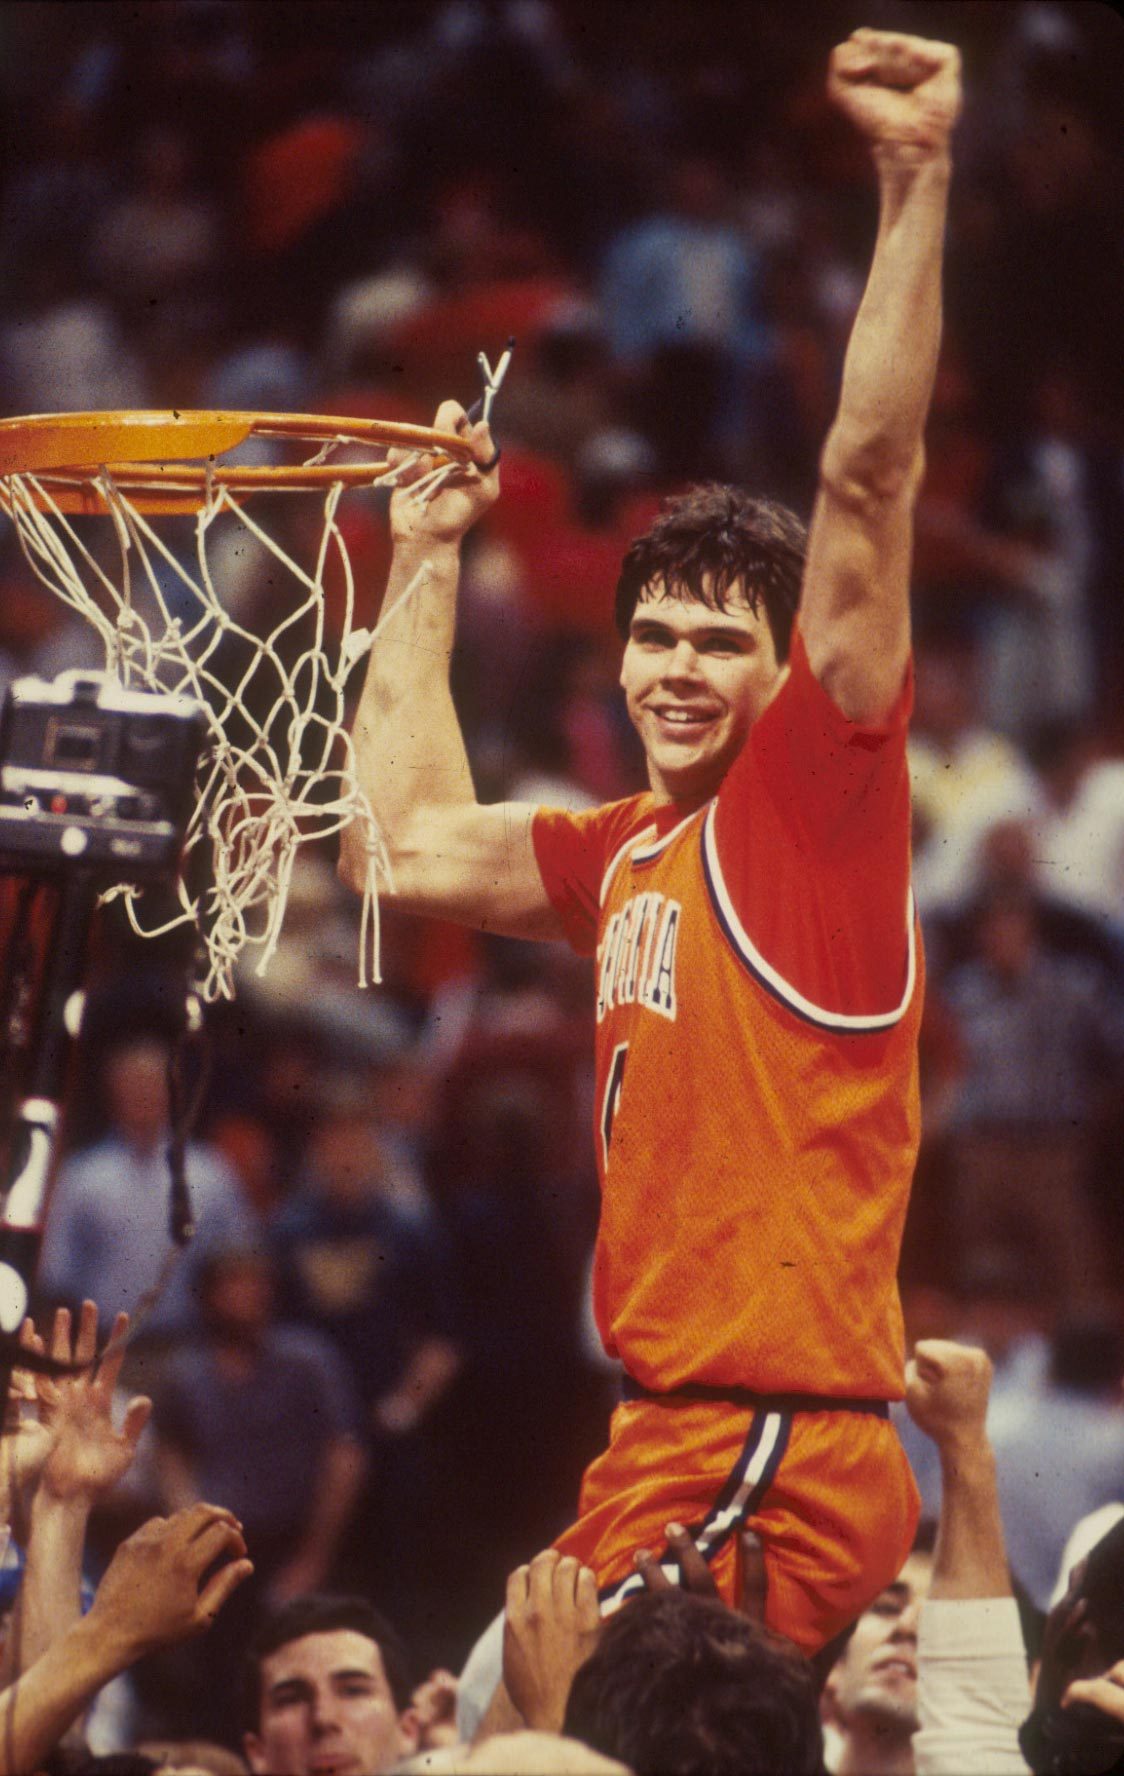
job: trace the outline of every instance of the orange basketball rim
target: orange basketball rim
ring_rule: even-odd
[[[385,454],[391,449],[432,456],[435,467],[469,463],[473,450],[468,439],[435,428],[388,421],[320,415],[176,410],[123,411],[43,414],[0,420],[0,481],[19,475],[35,503],[68,514],[104,514],[112,489],[127,495],[136,511],[157,515],[200,511],[219,490],[236,498],[258,492],[324,492],[337,485],[347,488],[375,486],[394,472]],[[265,464],[225,463],[223,457],[253,438],[281,446],[285,459]]]

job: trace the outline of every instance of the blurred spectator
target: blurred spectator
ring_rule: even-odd
[[[944,1312],[929,1325],[914,1323],[910,1343],[934,1337],[984,1351],[992,1367],[987,1428],[998,1428],[1011,1419],[1021,1419],[1033,1405],[1046,1383],[1050,1361],[1050,1337],[1055,1317],[1044,1294],[1034,1260],[1002,1246],[981,1246],[970,1250],[961,1263],[955,1285],[955,1297],[944,1302]],[[940,1454],[931,1437],[918,1428],[903,1403],[895,1403],[890,1410],[911,1464],[921,1495],[923,1520],[936,1521],[941,1509]]]
[[[317,224],[343,209],[355,180],[356,167],[366,134],[360,125],[339,115],[310,113],[257,145],[244,164],[243,173],[247,244],[252,252],[281,254],[304,242]]]
[[[908,747],[914,811],[914,887],[923,916],[963,905],[980,886],[983,845],[996,823],[1029,819],[1041,805],[1041,792],[1032,769],[1012,741],[985,725],[979,709],[979,654],[966,632],[946,632],[919,636],[916,651],[916,711]]]
[[[233,1170],[218,1152],[201,1142],[187,1144],[186,1175],[196,1232],[190,1246],[174,1259],[169,1230],[169,1132],[168,1045],[161,1036],[128,1030],[109,1036],[99,1059],[109,1130],[102,1138],[64,1158],[55,1182],[42,1256],[39,1287],[46,1298],[76,1303],[87,1297],[96,1299],[105,1320],[120,1311],[136,1312],[142,1294],[162,1280],[161,1292],[145,1314],[142,1330],[146,1339],[169,1338],[199,1325],[199,1270],[208,1255],[232,1242],[249,1238],[253,1224]]]
[[[600,312],[594,301],[576,296],[562,300],[543,316],[529,356],[520,352],[519,373],[504,392],[503,431],[531,450],[572,469],[585,442],[612,424],[614,411],[609,379],[609,359]]]
[[[344,1358],[362,1412],[362,1439],[370,1454],[369,1480],[346,1541],[346,1567],[352,1582],[384,1601],[411,1634],[428,1576],[427,1545],[433,1522],[443,1516],[448,1498],[435,1482],[432,1421],[461,1366],[454,1275],[442,1233],[424,1196],[404,1210],[395,1183],[395,1162],[380,1138],[367,1089],[358,1079],[323,1080],[319,1117],[296,1188],[274,1225],[272,1243],[279,1263],[284,1320],[316,1330]]]
[[[46,250],[20,282],[17,293],[0,320],[0,396],[6,414],[144,407],[146,390],[137,352],[110,305],[83,282],[67,249],[59,245],[52,253]]]
[[[1035,472],[1009,484],[1004,494],[998,534],[980,544],[981,564],[990,578],[992,599],[984,624],[983,645],[988,711],[993,722],[1006,732],[1025,737],[1036,722],[1046,719],[1080,721],[1091,716],[1095,688],[1087,597],[1088,553],[1085,539],[1073,534],[1067,518],[1076,494],[1066,484],[1066,467],[1045,457]]]
[[[955,333],[943,345],[926,436],[926,473],[918,504],[914,572],[922,617],[952,626],[976,617],[977,569],[963,526],[962,514],[980,514],[995,478],[996,448],[976,382]]]
[[[511,512],[505,512],[503,501],[490,521],[487,534],[508,538],[517,558],[521,591],[530,615],[547,636],[579,634],[604,643],[612,631],[610,614],[624,550],[659,507],[654,485],[657,462],[652,446],[634,430],[609,426],[586,439],[577,452],[569,493],[531,505],[526,475]]]
[[[97,215],[91,243],[92,264],[106,293],[117,300],[136,323],[160,321],[162,336],[171,339],[176,321],[182,327],[187,319],[187,304],[204,299],[206,282],[218,277],[219,221],[214,202],[199,186],[194,175],[191,140],[183,133],[167,125],[146,131],[136,144],[132,186]],[[153,317],[149,310],[169,306],[171,314]]]
[[[369,1065],[399,1053],[408,1036],[407,1021],[387,994],[357,992],[358,923],[353,902],[346,897],[330,861],[306,846],[294,858],[284,925],[267,972],[261,976],[245,957],[237,970],[239,1002],[263,1021],[263,1036],[298,1022],[306,1028],[308,1040],[321,1055],[332,1055],[339,1067]]]
[[[435,1001],[433,1063],[439,1085],[428,1174],[436,1207],[448,1232],[458,1296],[458,1337],[465,1365],[436,1424],[439,1490],[455,1486],[459,1502],[458,1523],[438,1522],[432,1535],[443,1565],[456,1558],[478,1624],[493,1598],[497,1554],[510,1569],[528,1547],[540,1547],[558,1531],[577,1489],[581,1465],[602,1428],[602,1389],[581,1356],[578,1327],[582,1281],[593,1230],[594,1194],[587,1172],[588,1012],[574,1003],[584,992],[584,970],[562,951],[489,941],[487,976]],[[533,1489],[524,1484],[526,1449],[536,1449],[543,1465]],[[460,1531],[467,1521],[475,1526],[469,1547]],[[490,1426],[486,1446],[478,1435],[482,1424]]]
[[[218,1630],[181,1662],[178,1733],[196,1732],[230,1744],[237,1730],[233,1664],[256,1611],[267,1597],[277,1603],[323,1584],[332,1570],[359,1494],[365,1465],[358,1405],[345,1367],[328,1341],[312,1331],[276,1325],[274,1269],[261,1253],[233,1247],[213,1254],[200,1281],[205,1341],[177,1352],[166,1365],[155,1399],[158,1463],[166,1504],[179,1509],[202,1496],[213,1496],[236,1514],[253,1549],[254,1577]]]
[[[1042,942],[1038,907],[1026,892],[996,889],[977,911],[975,955],[950,974],[944,993],[958,1027],[964,1059],[960,1093],[954,1114],[953,1158],[959,1243],[966,1253],[982,1244],[1007,1243],[1037,1263],[1045,1292],[1078,1301],[1102,1277],[1102,1257],[1089,1176],[1097,1119],[1124,1077],[1124,1001],[1106,995],[1104,982],[1087,962],[1049,952]]]
[[[472,170],[449,174],[434,194],[421,267],[433,281],[432,299],[412,309],[389,331],[388,342],[410,392],[426,401],[428,412],[450,388],[460,385],[478,350],[485,349],[494,362],[509,337],[514,336],[524,349],[532,349],[542,327],[563,303],[582,296],[576,279],[558,264],[551,244],[534,220],[523,223],[509,216],[503,178]]]
[[[510,799],[579,809],[630,791],[640,777],[632,738],[622,728],[610,649],[582,636],[568,633],[557,635],[542,652],[513,725],[521,741],[522,765],[509,784]]]
[[[391,1158],[381,1141],[364,1084],[342,1077],[322,1081],[318,1126],[310,1141],[301,1179],[272,1228],[272,1243],[279,1267],[284,1318],[323,1332],[346,1359],[368,1418],[368,1429],[396,1437],[418,1427],[457,1369],[458,1359],[449,1334],[456,1319],[450,1308],[446,1256],[431,1215],[402,1212]]]
[[[750,368],[767,354],[767,340],[758,289],[759,265],[752,247],[731,218],[731,196],[722,167],[714,158],[694,153],[672,162],[662,206],[646,219],[622,228],[608,246],[603,285],[603,307],[612,353],[633,384],[637,418],[656,449],[662,471],[671,478],[719,473],[745,443],[747,381]]]
[[[1009,1397],[990,1420],[989,1430],[998,1470],[999,1495],[1012,1567],[1039,1608],[1048,1608],[1065,1542],[1076,1520],[1119,1496],[1124,1463],[1124,1341],[1116,1318],[1086,1316],[1063,1323],[1054,1339],[1046,1383],[1016,1400]]]
[[[80,263],[86,261],[89,233],[111,196],[113,182],[105,143],[91,107],[82,103],[73,92],[61,91],[50,96],[43,116],[36,121],[39,138],[31,154],[14,165],[0,201],[0,240],[3,252],[3,289],[12,293],[25,278],[34,277],[37,261],[55,259],[63,252]]]
[[[1056,724],[1039,728],[1032,738],[1030,751],[1045,793],[1033,830],[1033,862],[1035,878],[1044,892],[1061,901],[1073,904],[1102,923],[1113,940],[1124,945],[1124,759],[1103,757],[1092,734],[1078,726]]]

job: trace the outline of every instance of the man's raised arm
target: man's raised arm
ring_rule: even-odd
[[[839,410],[823,451],[799,620],[812,669],[843,713],[855,721],[874,722],[889,712],[901,690],[909,650],[909,584],[913,510],[923,470],[923,434],[935,373],[941,329],[941,264],[950,170],[949,141],[960,107],[959,53],[952,46],[890,32],[862,29],[833,51],[828,93],[870,144],[879,179],[880,219],[872,266],[847,350]]]
[[[562,933],[541,881],[531,839],[532,806],[521,804],[479,805],[449,683],[462,538],[499,495],[494,450],[486,423],[471,428],[478,467],[458,472],[425,503],[413,491],[428,466],[424,460],[405,475],[391,502],[393,557],[379,634],[374,642],[352,731],[359,777],[384,836],[394,877],[387,897],[406,910],[440,916],[510,935],[548,938]],[[342,835],[339,873],[348,886],[363,891],[368,859],[358,822]],[[439,408],[435,423],[440,429],[465,431],[470,424],[462,407],[448,401]]]
[[[943,1340],[920,1341],[906,1370],[906,1404],[915,1424],[935,1441],[941,1460],[942,1498],[930,1594],[922,1604],[918,1633],[918,1714],[921,1725],[912,1743],[917,1776],[957,1776],[966,1770],[994,1776],[1026,1776],[1017,1735],[1029,1701],[1025,1653],[1008,1570],[993,1454],[985,1427],[992,1368],[984,1352]]]

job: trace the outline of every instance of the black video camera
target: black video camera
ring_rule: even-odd
[[[107,884],[157,879],[175,874],[191,809],[195,771],[207,729],[202,706],[188,697],[123,688],[109,673],[71,669],[50,682],[32,676],[11,683],[0,714],[0,871],[17,874],[87,869]]]

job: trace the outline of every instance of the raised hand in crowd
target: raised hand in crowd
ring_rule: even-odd
[[[1096,1677],[1073,1679],[1067,1686],[1062,1698],[1062,1707],[1069,1709],[1080,1703],[1088,1705],[1117,1721],[1124,1730],[1124,1658]]]
[[[113,1428],[112,1408],[129,1322],[128,1314],[117,1315],[103,1361],[96,1364],[98,1315],[96,1305],[87,1299],[81,1307],[76,1333],[69,1310],[61,1307],[54,1316],[49,1345],[29,1318],[21,1328],[20,1339],[26,1348],[80,1368],[74,1375],[54,1378],[16,1369],[7,1404],[1,1468],[9,1512],[18,1522],[39,1482],[57,1499],[94,1501],[111,1488],[128,1470],[152,1408],[149,1399],[140,1395],[129,1401],[120,1430]]]
[[[1067,1589],[1047,1619],[1033,1711],[1019,1732],[1022,1750],[1033,1771],[1097,1771],[1121,1768],[1124,1759],[1124,1524],[1121,1520],[1071,1570]]]
[[[168,1518],[152,1518],[120,1545],[103,1577],[86,1621],[96,1625],[111,1643],[126,1654],[125,1664],[130,1664],[150,1651],[208,1629],[223,1604],[252,1571],[240,1525],[231,1511],[201,1502]]]
[[[1124,1659],[1120,1659],[1097,1677],[1077,1677],[1069,1684],[1062,1699],[1062,1709],[1074,1727],[1074,1735],[1095,1755],[1087,1756],[1084,1769],[1119,1769],[1124,1756]]]
[[[919,1341],[906,1371],[907,1407],[915,1423],[942,1449],[954,1454],[977,1448],[986,1438],[986,1419],[993,1367],[985,1351],[948,1340],[930,1339]]]
[[[961,108],[960,57],[955,46],[905,34],[860,27],[832,52],[827,85],[831,99],[873,147],[905,152],[918,158],[947,152],[949,140]]]
[[[737,1611],[748,1619],[764,1626],[767,1598],[767,1578],[763,1547],[759,1537],[751,1529],[743,1528],[739,1534],[739,1585]],[[695,1595],[717,1598],[720,1594],[712,1573],[689,1532],[681,1524],[673,1523],[666,1526],[665,1534],[669,1549],[678,1564],[682,1588]],[[675,1582],[661,1562],[649,1550],[639,1550],[634,1559],[649,1592],[673,1589]]]
[[[906,1369],[906,1405],[914,1421],[936,1444],[941,1464],[942,1496],[930,1585],[916,1618],[916,1711],[911,1753],[917,1770],[928,1776],[957,1776],[964,1770],[1023,1771],[1017,1736],[1029,1704],[1025,1646],[1010,1578],[998,1494],[995,1459],[985,1427],[993,1367],[984,1351],[948,1340],[920,1340]]]
[[[931,1596],[936,1600],[1010,1597],[1011,1586],[998,1496],[994,1456],[987,1436],[986,1420],[992,1373],[991,1362],[983,1350],[946,1340],[920,1340],[906,1369],[906,1405],[912,1419],[937,1445],[942,1470],[942,1507],[935,1550]]]
[[[15,1530],[27,1546],[24,1574],[4,1648],[3,1682],[28,1669],[78,1619],[86,1530],[92,1506],[128,1471],[152,1405],[143,1395],[129,1401],[120,1430],[113,1423],[114,1394],[124,1354],[128,1315],[118,1315],[104,1361],[96,1363],[98,1315],[94,1302],[84,1302],[75,1329],[68,1309],[56,1312],[48,1345],[30,1320],[25,1323],[20,1338],[27,1348],[79,1368],[71,1376],[52,1378],[20,1370],[13,1378],[14,1419],[3,1444],[9,1457]]]
[[[435,1669],[412,1693],[410,1707],[419,1729],[418,1750],[424,1752],[452,1746],[459,1742],[456,1720],[456,1706],[459,1680],[446,1669]]]
[[[503,1650],[503,1674],[508,1696],[529,1727],[556,1733],[560,1730],[573,1675],[595,1649],[600,1634],[600,1612],[595,1575],[573,1557],[561,1557],[555,1549],[545,1550],[510,1574],[507,1585]]]
[[[205,1630],[228,1598],[252,1571],[240,1527],[229,1511],[202,1503],[172,1517],[152,1519],[120,1545],[103,1578],[89,1612],[54,1642],[0,1698],[0,1776],[14,1776],[35,1768],[102,1686],[149,1652]]]
[[[125,1354],[129,1315],[118,1314],[100,1363],[97,1359],[98,1310],[95,1303],[87,1299],[82,1305],[73,1337],[70,1310],[61,1307],[55,1314],[48,1354],[57,1360],[81,1365],[81,1372],[67,1378],[34,1377],[39,1423],[47,1438],[41,1477],[42,1489],[57,1499],[94,1502],[122,1479],[132,1463],[140,1437],[152,1412],[152,1401],[145,1396],[134,1396],[127,1404],[119,1430],[112,1421],[115,1392]],[[32,1330],[31,1336],[37,1349],[44,1343]]]

